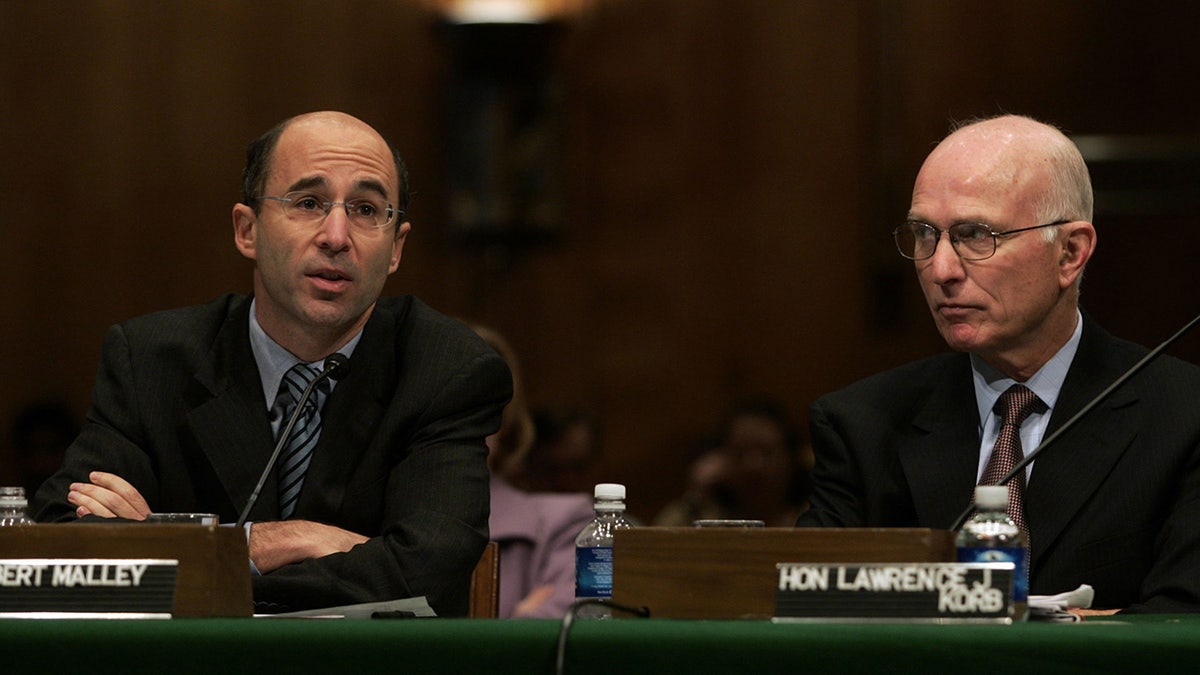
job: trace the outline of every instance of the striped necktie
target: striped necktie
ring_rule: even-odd
[[[312,454],[320,435],[321,423],[316,391],[310,396],[292,429],[281,455],[278,473],[281,519],[288,519],[294,512]],[[279,400],[284,401],[284,426],[293,412],[304,391],[317,377],[320,372],[305,364],[301,363],[294,366],[283,376],[278,396]],[[280,433],[285,429],[281,426]]]
[[[1043,412],[1048,408],[1036,394],[1023,385],[1015,384],[1005,391],[996,403],[995,411],[1002,419],[999,434],[979,485],[994,485],[1024,457],[1019,430],[1024,421],[1034,412]],[[1027,475],[1023,469],[1009,481],[1009,500],[1007,513],[1021,531],[1028,547],[1029,537],[1023,501]]]

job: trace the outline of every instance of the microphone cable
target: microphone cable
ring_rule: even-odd
[[[556,648],[555,675],[564,675],[565,669],[565,654],[569,633],[578,612],[582,607],[590,605],[600,605],[642,618],[650,618],[650,609],[644,606],[636,608],[615,603],[608,599],[596,598],[585,598],[574,601],[564,614],[561,623]]]

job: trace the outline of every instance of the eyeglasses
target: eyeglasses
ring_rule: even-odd
[[[999,238],[1023,232],[1069,223],[1071,220],[1058,220],[1050,223],[1000,232],[995,231],[985,224],[968,222],[958,223],[943,231],[927,223],[919,221],[907,221],[892,231],[897,248],[902,256],[911,260],[924,260],[932,257],[944,231],[948,234],[951,244],[962,260],[977,261],[989,258],[995,254]]]
[[[336,204],[342,206],[350,222],[356,226],[365,229],[382,229],[404,214],[403,210],[393,208],[392,205],[375,198],[362,198],[339,202],[331,201],[320,195],[302,191],[293,191],[280,196],[261,196],[257,198],[280,202],[287,217],[293,220],[315,224],[324,220]]]

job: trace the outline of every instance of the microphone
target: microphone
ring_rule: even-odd
[[[334,353],[327,357],[324,362],[322,371],[306,387],[281,433],[273,451],[252,493],[240,515],[236,523],[237,528],[243,527],[251,510],[256,503],[260,492],[277,461],[279,455],[311,394],[319,383],[326,379],[335,380],[342,378],[347,374],[349,367],[349,359],[340,353]]]
[[[1047,447],[1076,425],[1078,421],[1152,361],[1162,352],[1194,327],[1200,320],[1199,314],[1165,341],[1147,354],[1089,402],[1054,432],[1043,440],[1034,450],[1027,454],[1007,473],[1000,478],[996,485],[1005,485],[1028,465]],[[951,530],[959,530],[975,509],[973,502],[967,508],[951,526]]]

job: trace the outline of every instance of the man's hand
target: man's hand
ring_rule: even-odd
[[[88,477],[91,483],[71,483],[66,500],[76,506],[76,516],[94,515],[109,518],[117,517],[143,521],[151,511],[147,503],[138,490],[125,480],[117,475],[100,471],[92,471]]]
[[[311,521],[297,520],[256,522],[250,528],[249,547],[250,557],[259,572],[266,573],[288,564],[335,553],[349,551],[353,546],[366,542],[368,537],[343,529]]]

